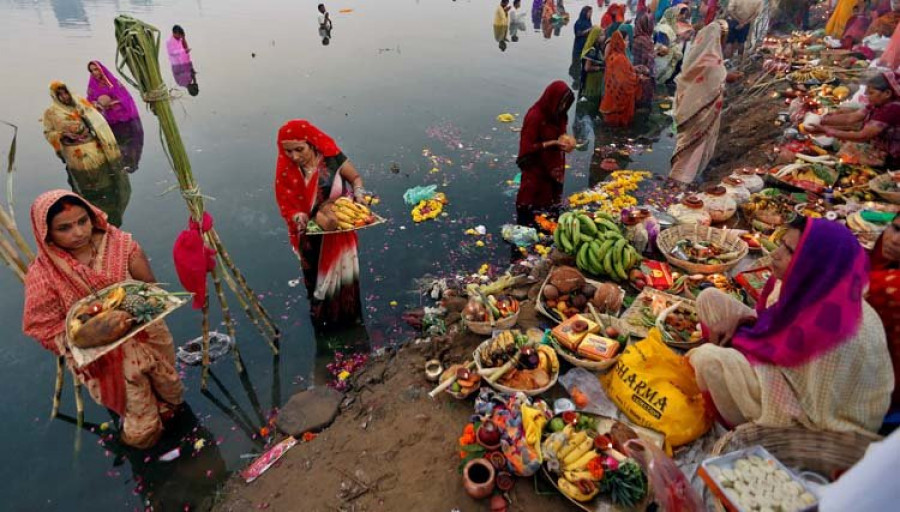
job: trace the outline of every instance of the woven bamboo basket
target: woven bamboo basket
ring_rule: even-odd
[[[494,321],[493,326],[490,321],[482,322],[476,322],[466,321],[465,324],[468,329],[474,333],[479,335],[488,336],[492,335],[494,330],[507,330],[516,325],[519,315],[518,311],[511,316]]]
[[[895,185],[892,189],[896,191],[888,191],[887,185],[890,185],[894,178],[894,173],[887,173],[877,177],[869,182],[870,191],[871,190],[887,201],[896,204],[900,204],[900,185]]]
[[[512,395],[521,392],[529,396],[535,396],[540,395],[546,392],[556,385],[559,374],[558,368],[551,377],[550,381],[545,387],[534,389],[518,389],[509,387],[498,383],[492,382],[487,378],[483,377],[481,382],[486,383],[498,391]],[[483,347],[490,343],[493,339],[488,339],[481,343],[475,350],[473,354],[473,359],[479,372],[485,368],[482,363],[480,354]]]
[[[869,444],[881,440],[880,436],[873,434],[814,431],[798,427],[780,428],[764,427],[752,424],[745,424],[723,435],[715,444],[710,454],[713,457],[757,445],[762,446],[789,468],[814,472],[831,479],[836,473],[847,469],[857,463],[863,456]],[[720,512],[725,512],[725,508],[718,500],[714,500],[714,508]]]
[[[724,273],[736,266],[749,252],[749,247],[738,235],[731,231],[697,224],[675,226],[660,233],[657,239],[657,244],[660,250],[671,264],[692,273],[708,274],[713,273]],[[724,249],[728,253],[732,253],[734,257],[725,262],[718,264],[700,264],[676,258],[671,253],[677,242],[686,239],[697,242],[702,241],[715,243]]]
[[[605,361],[595,361],[584,359],[579,357],[560,345],[555,339],[550,343],[559,356],[574,366],[580,367],[592,371],[597,372],[604,371],[614,366],[617,362],[621,353],[624,349],[624,346],[621,346],[616,356]]]

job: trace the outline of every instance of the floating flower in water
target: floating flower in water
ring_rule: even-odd
[[[368,360],[368,355],[364,353],[358,353],[346,356],[341,352],[336,352],[334,361],[326,366],[327,370],[335,378],[327,385],[339,391],[346,391],[349,387],[349,378],[366,364]]]
[[[489,265],[486,263],[479,268],[478,273],[478,274],[483,275],[487,275],[490,269]]]
[[[392,307],[396,307],[398,304],[398,302],[396,301],[390,301],[389,304]]]
[[[484,247],[485,245],[483,241],[482,240],[478,240],[475,245],[478,247]]]
[[[101,432],[105,432],[105,431],[109,430],[110,426],[110,422],[102,422],[99,427]]]
[[[515,121],[515,117],[513,114],[509,113],[503,113],[497,116],[497,121],[499,122],[506,123],[510,123]]]
[[[428,220],[434,219],[442,213],[443,207],[447,202],[446,196],[442,193],[436,193],[434,198],[420,201],[412,210],[412,217],[415,223],[419,223]]]
[[[202,450],[206,443],[206,442],[203,438],[196,440],[193,445],[194,451],[198,451]]]

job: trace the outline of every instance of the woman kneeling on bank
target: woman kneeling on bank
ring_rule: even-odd
[[[888,408],[894,379],[883,326],[877,314],[862,298],[869,283],[867,257],[852,233],[844,226],[822,219],[801,219],[784,236],[781,246],[772,255],[773,276],[766,285],[755,311],[715,289],[703,291],[697,299],[700,321],[711,342],[688,353],[690,364],[694,367],[700,388],[708,393],[722,421],[729,426],[750,422],[777,427],[799,424],[807,428],[834,431],[877,431]]]

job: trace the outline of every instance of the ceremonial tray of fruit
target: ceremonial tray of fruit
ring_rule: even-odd
[[[576,315],[557,326],[550,333],[549,340],[558,354],[570,364],[595,371],[605,370],[615,365],[622,347],[626,345],[629,335],[621,330],[597,317],[592,320],[588,316]]]
[[[66,339],[78,367],[86,365],[112,350],[148,327],[162,319],[186,302],[179,294],[168,292],[156,285],[132,280],[126,280],[103,289],[80,300],[71,307],[66,317]]]
[[[831,187],[837,182],[839,173],[836,169],[837,161],[832,157],[827,155],[814,157],[797,153],[797,162],[773,169],[765,178],[780,186],[786,186],[819,194],[823,192],[826,187]]]
[[[623,454],[625,443],[632,439],[640,439],[661,448],[665,437],[658,433],[638,427],[632,427],[614,419],[576,411],[568,411],[552,418],[544,428],[542,439],[543,472],[550,482],[565,496],[580,508],[590,512],[609,510],[645,510],[650,500],[649,482],[640,464]]]
[[[683,296],[689,299],[696,300],[697,296],[705,289],[710,288],[715,288],[719,290],[732,295],[738,300],[743,302],[744,298],[739,285],[731,278],[727,274],[721,273],[716,273],[712,274],[704,274],[678,275],[672,287],[665,291],[670,294]]]
[[[618,314],[625,296],[625,291],[616,284],[599,282],[585,278],[577,269],[567,266],[558,266],[553,268],[540,289],[537,300],[537,309],[543,314],[557,323],[561,322],[574,315],[589,312],[588,304],[592,305],[600,313]]]
[[[871,180],[869,183],[870,189],[884,199],[892,203],[896,203],[900,204],[900,172],[889,172]]]
[[[329,201],[321,205],[314,219],[308,222],[306,234],[311,235],[323,235],[335,233],[354,231],[383,223],[387,220],[372,212],[368,206],[358,203],[347,197],[340,197],[333,201]]]
[[[691,348],[700,343],[702,335],[699,329],[695,301],[676,296],[650,288],[645,288],[622,317],[640,337],[645,337],[649,334],[649,330],[654,327],[660,327],[665,343],[678,348]]]
[[[473,365],[469,365],[455,364],[446,369],[440,376],[439,381],[442,383],[455,376],[456,380],[445,390],[453,397],[459,399],[464,399],[480,388],[481,381],[481,377],[474,369]]]
[[[519,392],[532,396],[546,392],[557,382],[559,371],[559,363],[556,352],[549,346],[541,343],[544,334],[539,330],[534,329],[525,334],[517,330],[509,330],[501,331],[494,337],[485,341],[477,347],[473,355],[478,374],[491,386],[501,392],[513,394]]]

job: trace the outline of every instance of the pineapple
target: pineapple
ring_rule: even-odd
[[[148,322],[164,310],[164,305],[159,302],[156,298],[147,298],[138,294],[129,294],[122,302],[120,308],[134,317],[137,324],[143,324]]]

